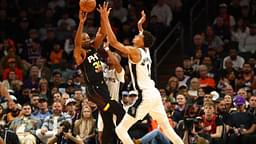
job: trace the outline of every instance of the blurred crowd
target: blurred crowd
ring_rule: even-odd
[[[60,144],[73,143],[84,143],[89,144],[100,143],[100,139],[97,122],[98,116],[97,106],[86,98],[85,85],[83,74],[77,68],[73,59],[74,37],[78,22],[79,0],[0,0],[0,79],[9,92],[13,101],[9,102],[2,98],[0,100],[0,136],[0,142],[29,144],[42,143],[51,143],[57,137]],[[256,144],[256,139],[256,19],[256,0],[218,0],[218,14],[212,23],[205,28],[205,32],[199,32],[193,36],[193,46],[186,53],[182,65],[175,67],[175,72],[171,74],[166,87],[159,88],[166,111],[170,119],[170,123],[184,140],[185,143],[242,144]],[[137,31],[137,23],[140,17],[141,10],[145,10],[147,17],[145,28],[157,37],[156,46],[162,40],[171,28],[172,24],[177,20],[177,16],[182,10],[182,5],[187,0],[147,0],[143,1],[137,0],[109,0],[112,10],[110,15],[111,25],[119,40],[128,45]],[[129,134],[135,139],[135,143],[146,143],[143,136],[148,133],[150,138],[147,142],[163,144],[160,130],[154,121],[148,116],[130,128]],[[126,70],[125,81],[121,86],[119,101],[125,109],[134,103],[138,96],[137,92],[132,90],[126,58],[122,58],[121,64]],[[86,21],[84,31],[93,37],[97,30],[99,23],[99,15],[96,11],[89,14]],[[103,2],[99,0],[97,4]]]

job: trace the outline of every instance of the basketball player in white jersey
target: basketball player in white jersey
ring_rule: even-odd
[[[107,54],[107,60],[106,64],[103,64],[103,71],[104,79],[108,87],[110,94],[111,98],[119,102],[119,93],[120,83],[124,83],[125,80],[124,79],[125,72],[123,68],[120,63],[121,59],[121,56],[115,52],[112,52],[109,48],[109,43],[107,39],[107,42],[105,42],[103,47]]]
[[[149,32],[143,31],[142,24],[145,22],[146,16],[143,10],[142,12],[142,16],[138,23],[138,27],[140,33],[134,37],[133,42],[133,46],[124,46],[122,43],[118,42],[112,30],[108,17],[110,10],[107,3],[104,3],[103,7],[100,6],[98,10],[101,14],[101,19],[106,27],[107,34],[111,46],[128,55],[130,67],[130,71],[132,76],[133,85],[136,90],[140,93],[138,99],[135,104],[131,107],[129,109],[122,120],[116,128],[116,133],[121,140],[125,144],[133,144],[132,140],[128,134],[128,129],[135,123],[139,120],[143,119],[145,115],[149,113],[158,123],[162,129],[167,138],[175,144],[183,144],[183,142],[170,125],[164,107],[162,103],[161,98],[159,91],[155,87],[155,83],[150,77],[151,65],[151,61],[149,49],[153,44],[154,38]]]

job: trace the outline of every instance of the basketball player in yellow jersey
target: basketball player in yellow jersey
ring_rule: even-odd
[[[175,144],[183,144],[182,139],[178,136],[170,125],[168,119],[167,115],[164,109],[159,91],[155,87],[155,82],[150,78],[151,65],[152,61],[151,61],[149,48],[153,45],[155,37],[149,32],[143,31],[142,24],[145,22],[146,16],[143,10],[142,12],[142,16],[138,23],[139,34],[134,37],[133,42],[133,46],[124,46],[122,43],[118,42],[112,30],[108,17],[110,10],[107,3],[104,3],[103,7],[100,6],[98,10],[101,14],[101,19],[106,28],[108,38],[111,46],[115,48],[128,55],[129,60],[129,64],[133,85],[135,90],[139,91],[139,97],[135,104],[131,107],[125,115],[120,124],[116,127],[116,133],[121,140],[125,144],[134,144],[127,131],[130,127],[139,120],[143,119],[145,115],[149,113],[158,123],[162,129],[165,136]]]

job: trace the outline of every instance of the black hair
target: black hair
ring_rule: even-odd
[[[148,47],[148,48],[152,47],[155,41],[155,36],[154,36],[148,31],[143,31],[144,41],[144,47]]]
[[[22,107],[29,106],[31,109],[32,107],[30,103],[25,103],[22,105]]]

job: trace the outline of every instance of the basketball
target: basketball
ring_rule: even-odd
[[[80,10],[81,10],[88,13],[94,11],[94,10],[96,6],[96,0],[80,0],[79,4],[80,6]]]

